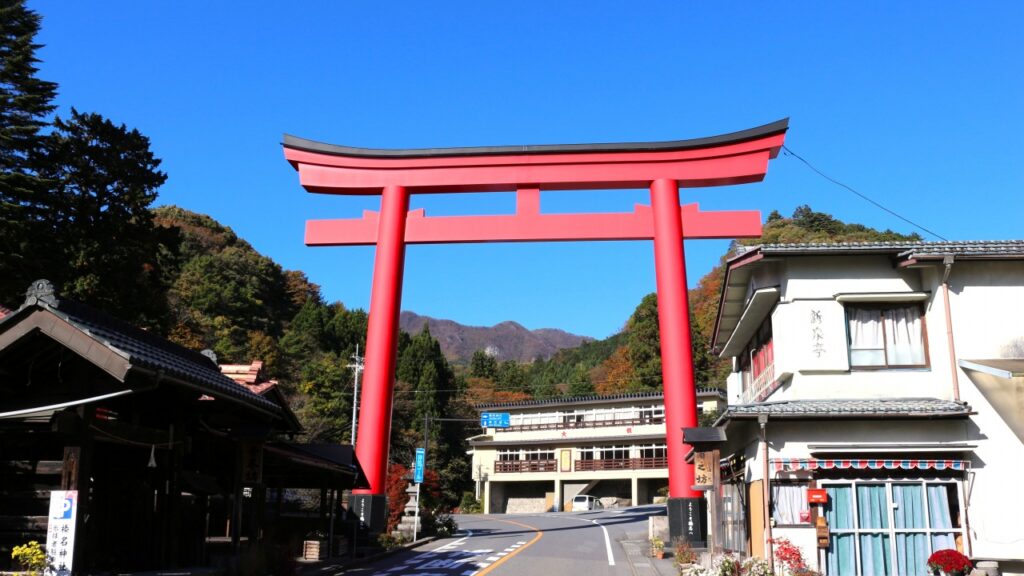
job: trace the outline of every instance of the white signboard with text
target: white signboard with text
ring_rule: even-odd
[[[66,576],[72,574],[76,518],[78,507],[78,491],[52,491],[51,493],[47,532],[46,552],[52,567],[46,571],[48,575]]]

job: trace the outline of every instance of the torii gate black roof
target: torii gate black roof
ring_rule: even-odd
[[[433,157],[552,154],[568,153],[632,152],[655,151],[675,151],[729,145],[785,132],[788,128],[789,117],[754,128],[714,136],[680,140],[648,142],[533,145],[488,146],[410,149],[379,149],[330,144],[302,138],[287,134],[283,136],[283,147],[333,155],[374,158],[422,158]]]

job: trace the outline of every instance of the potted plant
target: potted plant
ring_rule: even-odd
[[[697,563],[697,554],[686,539],[677,536],[673,541],[673,558],[675,563],[680,570],[687,566]]]
[[[651,552],[653,557],[660,559],[664,558],[664,554],[665,544],[663,540],[657,537],[651,538]]]
[[[927,564],[930,571],[937,576],[941,574],[948,576],[965,576],[972,568],[972,563],[968,558],[956,550],[950,549],[943,549],[935,552],[928,557]]]

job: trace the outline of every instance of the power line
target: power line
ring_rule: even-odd
[[[791,156],[800,161],[817,174],[830,182],[847,190],[866,201],[926,233],[931,235],[943,241],[948,241],[948,239],[924,227],[888,208],[878,202],[859,192],[850,186],[835,179],[822,172],[805,159],[793,151],[787,146],[783,144],[782,148],[784,155]]]

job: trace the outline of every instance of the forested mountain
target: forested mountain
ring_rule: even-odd
[[[410,311],[402,311],[399,323],[400,329],[411,334],[418,334],[428,325],[432,335],[439,341],[443,353],[452,362],[466,364],[475,352],[483,349],[500,361],[511,360],[522,362],[530,362],[538,358],[548,359],[559,350],[576,347],[592,339],[576,335],[557,329],[547,329],[529,330],[514,321],[506,321],[490,327],[468,326],[453,321],[422,316]]]

